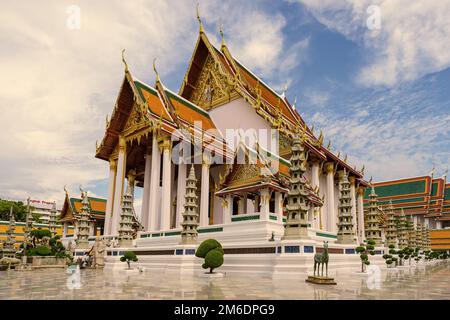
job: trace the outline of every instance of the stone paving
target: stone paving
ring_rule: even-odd
[[[0,300],[11,299],[90,299],[237,299],[427,299],[450,299],[450,262],[443,261],[433,265],[422,265],[392,269],[380,268],[381,273],[361,274],[355,270],[339,271],[335,276],[337,286],[321,286],[304,282],[304,278],[280,279],[272,279],[268,277],[248,277],[241,275],[228,275],[221,279],[210,279],[191,276],[172,276],[148,272],[132,274],[99,270],[80,270],[80,289],[75,289],[71,283],[71,275],[60,269],[51,269],[19,272],[13,270],[0,272]]]

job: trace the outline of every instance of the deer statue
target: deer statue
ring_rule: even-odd
[[[319,276],[319,272],[320,266],[322,266],[321,273],[322,278],[323,276],[323,269],[325,264],[326,270],[326,277],[328,277],[328,263],[329,259],[328,252],[328,241],[325,241],[324,244],[322,253],[316,253],[314,257],[314,276],[316,276],[316,266],[317,268],[317,276]]]

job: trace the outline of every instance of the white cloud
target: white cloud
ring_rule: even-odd
[[[195,1],[148,1],[141,0],[132,2],[122,1],[77,1],[81,15],[81,30],[71,30],[66,27],[67,8],[73,1],[43,1],[28,3],[16,2],[3,7],[0,13],[0,41],[1,45],[0,66],[3,76],[0,80],[0,144],[2,148],[0,158],[0,197],[25,199],[30,194],[33,198],[63,200],[63,186],[67,184],[70,190],[77,190],[80,183],[88,190],[96,190],[96,185],[108,176],[108,167],[105,162],[94,158],[95,141],[103,136],[106,113],[111,113],[123,76],[123,67],[120,56],[121,49],[126,47],[126,58],[132,72],[143,81],[153,82],[152,59],[158,57],[158,71],[167,82],[173,71],[186,68],[198,34],[198,25],[195,15]],[[298,44],[289,49],[283,37],[282,29],[286,22],[281,15],[265,13],[251,3],[240,5],[208,1],[201,4],[201,13],[207,28],[208,35],[214,37],[211,27],[221,17],[232,50],[244,62],[269,77],[281,67],[281,76],[288,73],[290,68],[296,65],[298,54],[308,43]],[[227,5],[230,11],[223,10]]]
[[[232,1],[223,2],[215,1],[210,1],[205,3],[208,9],[206,16],[211,24],[218,26],[223,25],[226,42],[232,54],[247,67],[257,74],[270,82],[274,89],[279,90],[287,83],[291,83],[293,79],[290,72],[302,62],[306,57],[309,42],[308,38],[289,44],[282,32],[287,22],[284,16],[278,13],[264,11],[252,2],[236,4]],[[212,35],[210,39],[215,45],[220,45],[220,37]]]
[[[387,102],[381,102],[375,101],[365,107],[360,104],[351,105],[350,113],[344,115],[324,110],[317,111],[311,119],[318,129],[323,129],[326,140],[331,138],[333,145],[332,149],[336,152],[341,150],[341,156],[348,152],[349,158],[349,163],[360,168],[365,165],[366,178],[373,176],[376,181],[407,177],[427,174],[433,165],[441,171],[449,165],[448,154],[448,141],[443,138],[450,136],[450,129],[447,125],[450,121],[450,115],[431,114],[426,111],[419,113],[415,116],[411,114],[405,114],[401,117],[395,116],[396,110],[386,110],[385,105],[395,102],[396,94],[386,96]],[[360,114],[364,114],[363,119]]]
[[[301,2],[309,9],[319,22],[353,40],[358,42],[366,48],[367,61],[356,80],[365,85],[384,85],[391,86],[401,82],[417,79],[427,74],[440,71],[450,66],[450,20],[448,16],[450,5],[450,1],[364,0],[329,0],[325,1],[307,0],[291,0],[291,2]],[[377,30],[369,30],[366,26],[367,19],[370,15],[366,10],[371,5],[379,5],[381,16],[381,28]]]

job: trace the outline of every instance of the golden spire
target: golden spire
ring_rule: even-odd
[[[156,83],[160,82],[160,80],[158,72],[156,68],[156,58],[154,58],[153,63],[153,69],[156,75],[156,79],[155,81]]]
[[[344,162],[347,163],[348,156],[349,155],[345,154]]]
[[[329,150],[330,150],[332,144],[331,139],[330,139],[328,143],[326,148]]]
[[[320,134],[318,138],[318,142],[319,146],[322,146],[323,142],[323,137],[324,139],[323,132],[321,129]]]
[[[66,194],[67,195],[68,195],[68,191],[66,185],[64,185],[64,190]]]
[[[199,23],[199,31],[200,33],[204,33],[204,30],[202,22],[200,17],[199,10],[199,2],[197,2],[196,11],[197,15],[197,19]]]
[[[122,49],[122,62],[124,63],[125,67],[125,72],[129,72],[127,62],[126,62],[124,54],[125,50],[126,49]]]

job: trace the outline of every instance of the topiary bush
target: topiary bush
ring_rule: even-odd
[[[128,269],[131,269],[131,261],[136,262],[138,261],[138,259],[136,255],[133,251],[125,251],[123,256],[119,258],[121,262],[126,262],[128,266]]]
[[[47,246],[37,246],[37,247],[33,249],[33,254],[31,255],[40,256],[51,256],[52,254],[51,249]]]
[[[205,269],[210,269],[209,273],[213,273],[214,269],[219,267],[223,264],[224,260],[224,253],[223,249],[221,245],[217,240],[213,239],[208,239],[203,241],[197,249],[195,253],[195,257],[204,258],[204,262],[201,267]]]

